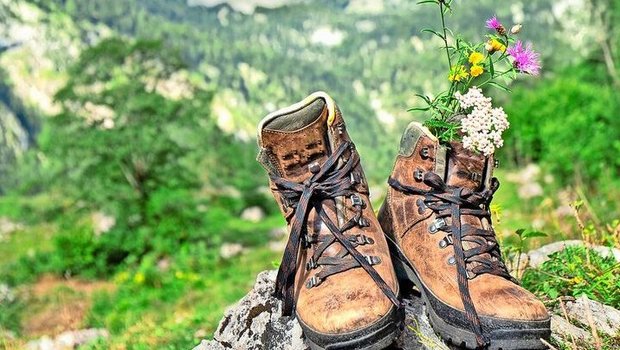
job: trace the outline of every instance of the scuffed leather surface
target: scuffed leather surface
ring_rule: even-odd
[[[306,263],[313,250],[302,250],[298,257],[298,270],[296,276],[295,294],[296,298],[296,314],[304,324],[310,327],[315,331],[328,334],[347,332],[361,329],[372,324],[388,313],[393,305],[366,272],[361,268],[356,268],[330,276],[318,286],[308,289],[305,283],[322,268],[306,271]],[[336,149],[342,142],[350,140],[340,111],[336,108],[335,119],[331,126],[327,125],[328,114],[326,110],[311,124],[299,130],[294,131],[262,130],[261,151],[262,159],[269,159],[272,167],[277,169],[280,175],[301,183],[311,175],[307,166],[312,162],[323,163],[332,150]],[[356,187],[366,205],[364,216],[370,223],[369,227],[355,227],[345,234],[363,234],[372,238],[375,243],[356,247],[361,254],[379,256],[382,262],[373,266],[389,286],[398,294],[398,285],[383,232],[376,218],[368,197],[368,186],[360,164],[353,170],[359,174],[363,182]],[[353,216],[351,210],[339,211],[335,201],[327,201],[325,205],[333,222],[341,224]],[[332,235],[328,228],[318,219],[314,209],[309,215],[307,228],[309,234]],[[285,206],[277,191],[272,191],[286,218],[294,210]],[[323,256],[335,255],[340,249],[344,249],[339,243],[333,243]],[[338,200],[350,207],[350,198],[339,198]]]
[[[420,214],[416,202],[424,196],[406,195],[389,187],[386,199],[379,213],[379,220],[385,233],[392,236],[415,268],[424,285],[441,301],[460,310],[464,310],[458,289],[456,265],[448,265],[448,259],[454,254],[453,247],[440,248],[439,243],[446,233],[441,231],[431,235],[427,228],[436,217],[429,208]],[[501,277],[484,273],[469,281],[470,294],[479,315],[516,320],[543,320],[548,318],[548,313],[543,304],[532,294],[521,287]],[[435,163],[434,155],[427,159],[423,159],[420,154],[423,147],[427,147],[431,150],[437,150],[439,146],[438,142],[423,132],[417,132],[418,138],[416,142],[410,142],[413,148],[412,152],[399,152],[391,176],[404,184],[424,189],[429,189],[422,182],[414,179],[414,170],[434,171]],[[463,150],[461,144],[455,143],[448,152],[448,168],[447,184],[479,189],[481,182],[457,176],[457,171],[485,173],[492,160],[487,160],[471,152]],[[486,228],[489,224],[474,216],[462,216],[462,223]]]

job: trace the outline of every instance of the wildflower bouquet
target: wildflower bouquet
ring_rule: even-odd
[[[502,133],[509,127],[507,116],[501,107],[493,107],[491,98],[483,96],[482,88],[488,86],[511,92],[503,82],[513,80],[520,74],[538,75],[541,67],[539,54],[533,51],[531,44],[526,44],[515,38],[522,28],[522,24],[516,24],[508,31],[496,16],[486,20],[486,27],[489,31],[484,42],[470,42],[455,34],[446,26],[445,15],[452,11],[452,0],[423,0],[418,3],[437,5],[440,13],[442,26],[440,30],[426,29],[422,30],[441,38],[449,69],[447,76],[450,83],[449,88],[433,97],[417,94],[424,102],[423,106],[409,109],[430,112],[430,117],[424,124],[444,143],[461,139],[465,148],[488,156],[503,145]]]

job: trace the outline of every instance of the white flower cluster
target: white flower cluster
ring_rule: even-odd
[[[509,126],[506,114],[502,108],[493,108],[491,102],[491,98],[485,97],[480,89],[476,87],[471,87],[466,94],[455,93],[455,97],[458,101],[462,109],[466,110],[470,109],[472,110],[461,119],[461,129],[464,134],[463,139],[463,147],[470,150],[480,152],[486,156],[489,156],[494,153],[495,149],[503,146],[502,134]]]

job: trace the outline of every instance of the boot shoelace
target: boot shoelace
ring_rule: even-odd
[[[427,207],[435,213],[435,219],[428,228],[431,233],[442,231],[448,233],[439,243],[440,249],[452,245],[454,249],[454,255],[447,263],[456,264],[459,293],[464,306],[466,316],[470,323],[479,347],[485,347],[489,341],[482,331],[480,320],[469,292],[468,281],[479,275],[487,273],[503,277],[515,283],[518,283],[508,272],[502,259],[498,243],[493,229],[487,230],[461,223],[461,215],[468,215],[486,219],[491,223],[491,214],[488,208],[495,192],[499,186],[499,182],[496,178],[492,178],[489,188],[479,192],[460,187],[448,186],[441,177],[432,172],[426,172],[423,179],[424,183],[432,189],[427,191],[403,184],[391,177],[388,181],[390,186],[400,192],[411,195],[419,195],[425,197],[416,203],[422,213]],[[463,246],[464,242],[473,243],[475,247],[465,250]],[[476,265],[468,269],[470,263],[476,263]],[[450,225],[445,221],[450,218]]]
[[[376,256],[365,256],[356,250],[356,246],[375,243],[371,238],[361,234],[347,236],[345,232],[357,226],[368,226],[367,220],[362,217],[364,203],[353,188],[357,180],[351,171],[359,164],[359,158],[352,142],[343,142],[332,155],[328,157],[322,166],[317,163],[310,164],[311,177],[302,183],[291,181],[281,177],[272,175],[270,177],[285,204],[294,209],[287,219],[290,223],[290,232],[276,280],[276,297],[283,299],[283,315],[287,316],[292,314],[294,306],[294,288],[299,248],[310,249],[314,243],[316,247],[305,268],[309,270],[322,266],[322,270],[308,280],[306,287],[311,288],[318,286],[326,277],[358,267],[364,269],[393,304],[400,307],[400,302],[392,290],[372,266],[381,263],[380,258]],[[355,215],[340,228],[331,220],[324,208],[323,201],[332,200],[337,197],[350,197]],[[318,217],[333,235],[330,236],[307,235],[308,215],[313,208]],[[344,249],[334,256],[322,256],[326,249],[336,242],[341,244]],[[350,155],[346,161],[343,156],[348,148]],[[351,255],[353,259],[347,259],[346,255]],[[341,167],[338,163],[344,163]]]

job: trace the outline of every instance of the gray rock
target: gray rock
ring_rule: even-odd
[[[289,317],[282,317],[282,306],[280,301],[273,297],[276,271],[266,271],[259,274],[253,289],[236,305],[227,310],[214,335],[214,341],[201,343],[195,350],[216,350],[224,347],[228,349],[254,349],[261,348],[279,350],[307,349],[303,341],[301,328],[296,320]]]
[[[193,348],[193,350],[225,350],[224,346],[217,342],[217,341],[213,340],[207,341],[209,340],[202,340],[200,344]]]
[[[584,246],[588,245],[584,241],[578,240],[568,240],[551,243],[541,247],[528,253],[529,257],[529,266],[535,268],[540,267],[544,262],[548,261],[551,254],[561,251],[570,246]],[[603,257],[614,257],[616,261],[620,261],[620,249],[601,246],[590,246],[591,249],[595,251]]]
[[[519,198],[526,199],[530,199],[536,197],[542,196],[544,193],[542,186],[539,183],[535,182],[530,182],[519,186],[518,193]]]
[[[565,303],[568,317],[573,320],[588,325],[587,316],[589,312],[592,316],[592,320],[597,330],[601,333],[611,336],[617,336],[620,332],[620,311],[611,307],[589,299],[585,295],[573,301],[568,301]]]
[[[563,317],[556,315],[552,315],[551,320],[551,324],[552,336],[556,342],[563,343],[572,343],[573,340],[577,342],[585,342],[590,343],[592,339],[590,333],[574,325],[568,321]]]
[[[94,232],[97,237],[108,232],[116,225],[116,218],[105,213],[101,211],[91,213],[91,219],[93,227]]]
[[[30,341],[25,347],[29,350],[62,350],[75,349],[82,345],[87,344],[99,338],[107,338],[109,335],[108,331],[104,329],[97,329],[93,328],[91,329],[87,329],[70,331],[66,331],[60,334],[53,339],[49,336],[45,336],[37,340]]]
[[[241,219],[247,221],[254,222],[258,222],[262,220],[265,216],[264,212],[261,207],[256,206],[252,206],[254,207],[249,207],[243,210],[241,214]]]
[[[524,253],[519,254],[511,254],[506,261],[506,266],[509,273],[517,278],[522,277],[525,270],[529,265],[529,255]]]
[[[241,244],[237,243],[224,243],[220,248],[220,256],[225,259],[229,259],[238,255],[242,253],[243,251],[243,247]]]
[[[266,271],[259,274],[254,288],[236,305],[227,310],[216,331],[213,340],[203,340],[194,350],[264,349],[275,350],[308,350],[298,320],[288,317],[281,317],[282,303],[273,296],[276,271]],[[402,350],[459,349],[453,346],[447,346],[434,332],[428,319],[426,307],[416,290],[411,290],[409,294],[404,296],[405,320],[400,336],[389,349],[394,350]],[[575,325],[558,315],[552,315],[551,325],[553,338],[559,343],[571,344],[573,340],[578,344],[591,342],[591,333],[578,325],[585,321],[583,301],[567,301],[566,306],[569,318],[578,320]],[[600,332],[611,334],[620,328],[620,311],[592,301],[588,301],[596,325]]]
[[[11,288],[6,284],[4,283],[0,283],[0,305],[5,304],[9,304],[15,301],[15,294]]]
[[[273,297],[276,271],[264,271],[258,275],[254,288],[236,305],[227,310],[214,335],[214,339],[209,341],[204,340],[193,350],[252,349],[291,350],[309,350],[305,343],[301,327],[296,319],[282,316],[282,306],[280,301]],[[449,349],[433,331],[426,315],[426,310],[419,296],[413,295],[404,300],[406,318],[403,332],[392,348],[404,350],[443,349]]]
[[[14,222],[9,219],[5,217],[0,217],[0,242],[3,241],[7,240],[11,234],[15,232],[23,229],[24,227],[22,224]],[[2,110],[0,110],[1,114]]]

